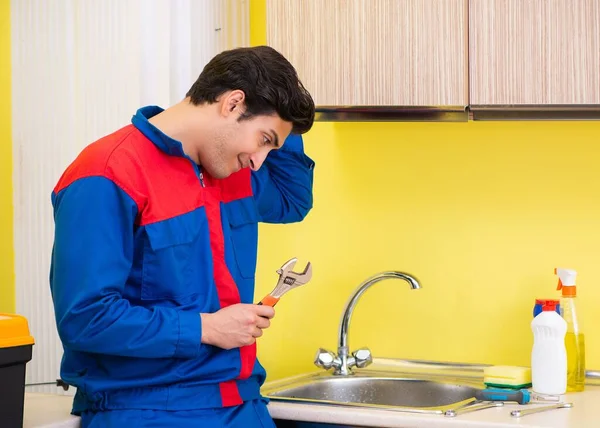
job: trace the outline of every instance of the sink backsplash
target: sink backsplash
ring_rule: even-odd
[[[600,369],[600,332],[594,330],[596,304],[600,299],[598,258],[600,238],[600,175],[597,171],[600,158],[600,122],[471,122],[467,123],[317,123],[305,138],[306,153],[316,161],[314,209],[303,223],[284,226],[261,225],[257,296],[270,290],[277,278],[273,271],[286,257],[297,256],[300,262],[312,261],[314,278],[306,287],[289,294],[278,304],[272,328],[259,341],[259,357],[273,379],[316,368],[312,362],[318,347],[336,348],[338,325],[345,302],[361,281],[379,271],[393,269],[411,273],[419,279],[424,288],[413,292],[397,281],[386,281],[367,291],[357,307],[350,325],[351,348],[370,347],[374,357],[393,357],[496,364],[529,365],[532,342],[530,323],[535,298],[558,298],[554,266],[569,267],[578,270],[578,297],[586,341],[587,368]]]

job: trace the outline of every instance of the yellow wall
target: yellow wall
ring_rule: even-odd
[[[291,225],[260,225],[257,299],[272,289],[277,278],[275,269],[289,257],[298,256],[301,264],[309,260],[314,264],[314,279],[303,289],[293,290],[278,303],[274,323],[259,342],[259,357],[268,370],[270,380],[308,370],[318,370],[311,364],[316,350],[323,346],[335,351],[339,318],[350,293],[367,277],[382,270],[394,269],[412,273],[422,281],[423,289],[411,292],[405,282],[387,281],[375,285],[360,301],[350,328],[350,348],[369,346],[375,356],[502,364],[529,365],[532,340],[530,324],[534,299],[558,297],[553,267],[561,266],[579,270],[579,308],[586,332],[588,368],[600,369],[600,331],[592,331],[600,321],[596,308],[600,300],[600,268],[598,264],[600,239],[600,122],[471,122],[467,123],[318,123],[305,137],[306,152],[315,160],[315,207],[303,223]],[[265,1],[251,1],[251,31],[253,44],[265,43]]]
[[[11,312],[15,311],[14,282],[13,219],[12,190],[12,148],[11,125],[11,89],[10,46],[10,1],[0,1],[0,93],[3,99],[0,103],[0,240],[0,312]]]

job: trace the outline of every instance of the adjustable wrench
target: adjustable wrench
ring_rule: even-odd
[[[299,273],[292,271],[297,261],[297,258],[292,258],[285,263],[277,272],[279,275],[279,280],[274,290],[260,301],[259,305],[265,305],[273,307],[287,291],[307,283],[312,278],[312,267],[310,262],[308,262],[303,272]]]

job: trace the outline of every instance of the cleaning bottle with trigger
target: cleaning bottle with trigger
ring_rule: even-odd
[[[585,342],[584,335],[581,323],[581,318],[577,310],[576,300],[576,278],[577,272],[571,269],[555,268],[555,273],[559,278],[557,290],[562,290],[562,294],[560,306],[561,315],[567,323],[567,332],[565,336],[565,345],[567,353],[567,392],[579,392],[584,390],[585,378]]]

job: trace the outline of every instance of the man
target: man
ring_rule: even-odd
[[[139,110],[129,125],[89,145],[65,171],[51,194],[56,224],[50,279],[58,331],[64,348],[61,378],[77,388],[72,412],[82,416],[82,427],[118,427],[129,423],[141,427],[233,427],[274,426],[259,392],[266,373],[256,358],[256,340],[270,324],[275,312],[271,307],[253,304],[257,241],[257,222],[286,223],[301,221],[312,207],[312,176],[314,163],[303,152],[301,136],[313,126],[315,104],[287,60],[273,49],[266,47],[232,49],[216,56],[206,66],[182,102],[170,108],[146,107]]]

